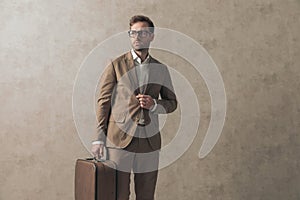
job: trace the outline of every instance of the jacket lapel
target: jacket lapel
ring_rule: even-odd
[[[125,56],[125,61],[127,69],[128,76],[130,80],[132,89],[135,91],[136,95],[139,93],[140,93],[138,89],[139,89],[138,86],[138,81],[136,72],[135,68],[134,61],[130,52],[128,52]]]
[[[143,91],[144,94],[148,94],[149,92],[149,91],[153,85],[153,84],[150,83],[152,82],[156,83],[157,77],[158,76],[160,75],[158,71],[158,64],[150,55],[150,58],[148,66],[149,68],[148,83],[141,88],[139,86],[137,74],[135,68],[134,61],[132,57],[131,52],[128,52],[125,56],[125,60],[128,74],[130,81],[132,85],[132,89],[134,90],[136,94],[140,93]]]
[[[150,83],[156,83],[156,79],[157,79],[156,77],[158,76],[157,71],[157,66],[158,68],[157,64],[154,59],[150,56],[149,64],[148,67],[149,67],[148,82],[145,89],[147,95],[148,93],[149,95],[149,92],[153,86],[154,85]]]

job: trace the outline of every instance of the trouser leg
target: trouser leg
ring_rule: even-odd
[[[152,171],[154,172],[140,173],[135,173],[134,176],[135,186],[136,200],[154,200],[154,197],[157,179],[158,171]]]
[[[147,139],[143,138],[139,138],[137,142],[137,151],[140,152],[136,154],[133,160],[133,164],[134,180],[135,186],[136,200],[154,200],[154,197],[157,180],[158,172],[159,155],[158,151],[152,151],[151,147]]]
[[[109,148],[107,148],[108,156],[109,160],[110,160],[116,163],[117,169],[117,187],[116,185],[117,193],[117,200],[129,200],[130,192],[130,177],[132,166],[133,158],[133,154],[128,152],[121,149]]]
[[[131,142],[127,147],[123,149],[107,148],[108,152],[108,158],[116,163],[117,167],[117,200],[128,200],[130,193],[130,178],[131,168],[135,175],[134,177],[135,185],[136,200],[153,200],[154,198],[155,189],[157,180],[158,170],[159,155],[158,151],[153,151],[151,146],[147,138],[134,137]],[[139,129],[136,134],[144,134],[143,129]]]
[[[129,172],[125,172],[117,170],[117,187],[116,185],[117,191],[117,200],[129,200],[130,192],[130,174]]]

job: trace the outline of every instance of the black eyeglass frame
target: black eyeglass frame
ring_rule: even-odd
[[[153,33],[147,30],[142,30],[138,31],[134,30],[129,30],[128,33],[129,37],[130,37],[132,38],[137,36],[140,37],[144,38],[152,34],[153,34]]]

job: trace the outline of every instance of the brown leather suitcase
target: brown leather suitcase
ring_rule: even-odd
[[[92,158],[86,159],[79,159],[76,161],[75,172],[75,200],[116,200],[116,168],[115,164],[111,161],[107,160],[103,161],[96,160]]]

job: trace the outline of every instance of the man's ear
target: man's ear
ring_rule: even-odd
[[[154,39],[154,33],[152,33],[151,36],[150,41],[152,42]]]

